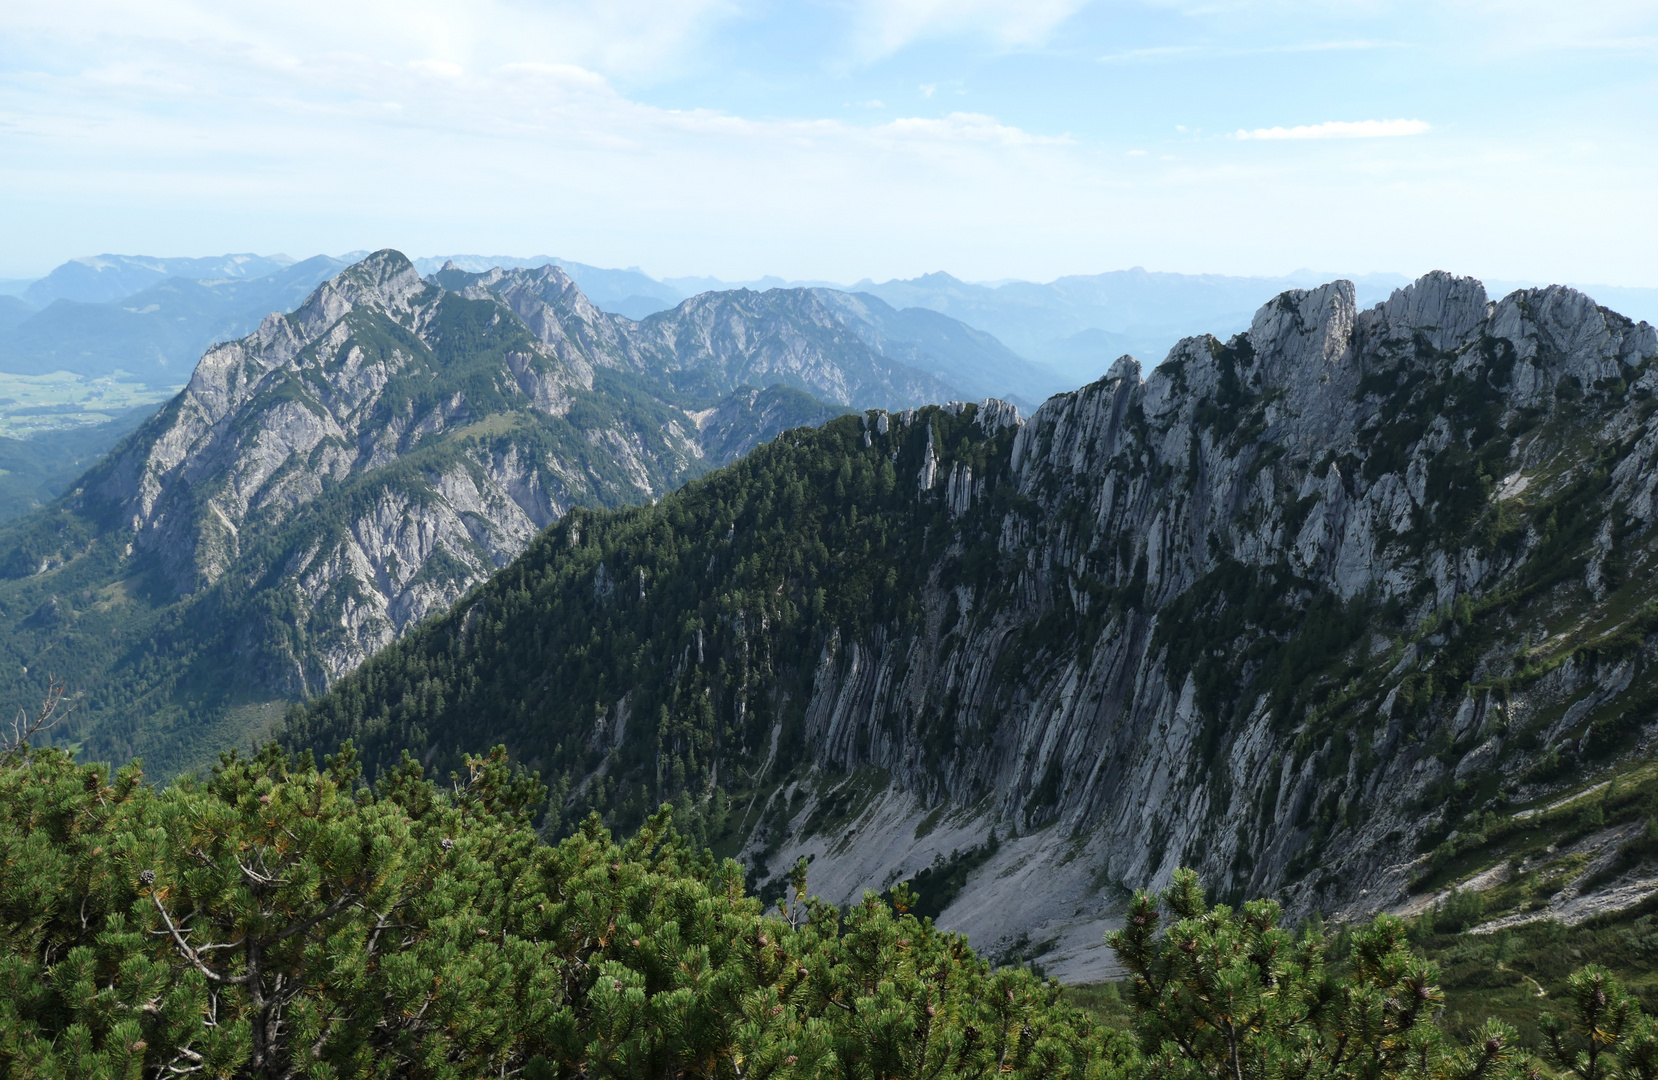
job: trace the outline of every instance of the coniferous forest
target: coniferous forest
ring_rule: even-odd
[[[558,844],[543,843],[532,825],[547,790],[494,750],[439,784],[408,758],[369,786],[350,746],[321,762],[268,745],[251,757],[228,752],[209,777],[157,789],[135,764],[112,772],[18,740],[0,758],[0,1072],[14,1078],[283,1077],[954,1077],[1425,1078],[1514,1080],[1551,1074],[1586,1080],[1643,1080],[1658,1075],[1658,1029],[1611,974],[1593,965],[1571,976],[1568,994],[1528,1033],[1495,1019],[1455,1035],[1445,1029],[1439,967],[1412,950],[1408,923],[1386,915],[1330,938],[1317,922],[1288,930],[1274,901],[1210,907],[1195,873],[1182,870],[1162,896],[1137,894],[1110,945],[1129,974],[1116,1011],[1082,1008],[1029,968],[988,965],[961,938],[912,913],[918,898],[906,885],[841,908],[813,899],[804,862],[791,875],[791,892],[772,910],[745,892],[741,867],[686,842],[665,806],[627,840],[614,839],[594,815]]]

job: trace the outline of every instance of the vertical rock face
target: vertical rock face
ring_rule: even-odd
[[[690,424],[650,416],[626,418],[610,429],[582,432],[585,442],[607,444],[606,474],[585,470],[543,441],[558,431],[576,400],[594,394],[592,354],[566,337],[541,341],[484,289],[457,294],[424,281],[397,252],[378,252],[321,287],[291,316],[273,315],[250,337],[208,351],[181,397],[83,488],[83,501],[129,530],[134,558],[152,557],[181,597],[213,589],[238,562],[258,558],[260,576],[276,575],[300,612],[299,641],[273,651],[249,640],[272,691],[299,696],[314,692],[508,561],[576,499],[622,503],[652,497],[674,483],[703,458]],[[349,490],[357,504],[346,518],[319,528],[314,505]],[[468,437],[493,416],[498,436],[518,429],[523,438]],[[576,293],[565,304],[580,315],[591,307]],[[398,461],[410,464],[395,480],[379,474]],[[285,550],[274,557],[262,551],[278,536]]]
[[[1126,357],[1102,381],[1050,400],[1023,423],[1000,401],[844,419],[663,503],[660,530],[706,518],[709,538],[687,535],[674,559],[622,539],[643,524],[598,518],[533,548],[514,573],[542,585],[489,585],[449,617],[498,627],[459,644],[443,624],[364,674],[383,683],[405,663],[431,671],[462,664],[480,686],[436,707],[383,702],[367,684],[321,704],[294,732],[321,745],[349,729],[383,760],[405,745],[452,745],[473,716],[514,711],[514,728],[472,732],[471,746],[505,736],[569,792],[566,814],[592,807],[624,817],[630,802],[726,790],[745,856],[762,884],[809,856],[815,888],[838,901],[925,871],[960,883],[941,919],[1010,957],[1039,942],[1058,974],[1100,974],[1099,930],[1116,888],[1159,885],[1185,863],[1226,896],[1277,894],[1295,911],[1359,912],[1407,902],[1431,847],[1639,746],[1654,722],[1658,620],[1644,586],[1657,555],[1658,335],[1565,288],[1523,291],[1491,303],[1478,281],[1434,273],[1361,312],[1348,282],[1280,295],[1231,341],[1188,338],[1148,374]],[[532,690],[498,667],[517,641],[553,631],[552,610],[573,635],[633,635],[645,660],[607,662],[592,716],[550,659]],[[633,717],[624,740],[599,746],[574,736],[622,710]],[[861,539],[859,553],[802,550],[838,530]],[[825,518],[786,541],[792,507],[821,505]],[[636,577],[675,608],[610,587]],[[767,494],[794,470],[805,502]]]
[[[475,407],[460,385],[434,395],[429,384],[443,379],[441,308],[465,303],[422,281],[408,260],[394,252],[380,252],[322,286],[292,316],[273,315],[249,338],[216,346],[204,356],[186,389],[159,419],[152,439],[141,439],[116,458],[85,493],[130,526],[135,551],[158,555],[183,594],[216,584],[241,552],[240,533],[251,520],[263,531],[279,528],[326,489],[386,464],[470,418]],[[485,516],[485,546],[515,549],[559,512],[507,460],[500,460],[486,483],[499,498],[499,522]],[[520,333],[522,352],[506,351],[514,381],[528,408],[561,416],[575,391],[591,389],[591,379]],[[367,527],[352,532],[390,544],[328,553],[355,567],[377,566],[366,580],[402,584],[385,566],[387,557],[416,572],[423,563],[418,542]],[[431,478],[476,514],[484,497],[453,468]],[[454,551],[474,548],[454,513],[423,524],[429,538],[445,532]],[[394,588],[385,605],[419,619],[433,602]],[[411,382],[426,382],[418,396],[407,392]],[[527,497],[522,505],[510,496],[513,488]]]
[[[94,698],[77,734],[93,752],[120,759],[142,752],[162,771],[240,740],[240,728],[220,722],[234,705],[313,695],[419,622],[443,610],[514,557],[573,505],[609,507],[646,502],[790,427],[820,422],[839,412],[804,391],[859,403],[919,401],[943,385],[870,349],[818,300],[800,290],[699,299],[641,324],[601,312],[558,267],[470,274],[449,267],[423,280],[403,254],[377,252],[316,289],[296,311],[268,316],[253,335],[210,348],[182,393],[84,478],[72,495],[0,536],[8,581],[0,582],[0,607],[20,612],[0,632],[5,647],[40,679],[73,641],[77,684]],[[51,596],[64,617],[25,622]],[[24,704],[40,688],[25,678],[7,704]]]
[[[1418,840],[1539,789],[1539,761],[1602,761],[1653,720],[1642,703],[1656,689],[1639,573],[1653,558],[1651,493],[1658,480],[1658,440],[1651,423],[1658,343],[1651,326],[1632,323],[1563,288],[1516,293],[1492,305],[1478,282],[1433,273],[1371,311],[1356,312],[1348,282],[1280,296],[1235,340],[1188,339],[1142,382],[1135,364],[1121,361],[1106,380],[1044,404],[1012,441],[1005,482],[1018,503],[978,529],[999,536],[1005,579],[927,598],[965,612],[950,634],[902,640],[842,636],[825,648],[807,717],[812,759],[841,768],[880,767],[918,806],[980,806],[980,829],[1052,830],[1075,845],[1026,842],[1026,856],[1079,867],[1068,876],[1156,886],[1184,862],[1228,895],[1277,893],[1296,909],[1370,909],[1405,900]],[[973,744],[941,757],[927,732],[946,704],[958,726],[995,718],[988,752]],[[1013,934],[1019,920],[978,910],[969,894],[951,914],[980,932]],[[1622,566],[1622,600],[1599,576],[1610,559]],[[794,841],[773,865],[795,854],[826,855],[821,842]],[[1528,673],[1553,664],[1582,673],[1568,683]],[[1578,701],[1552,725],[1529,720]],[[1616,662],[1600,650],[1612,639],[1626,642]],[[940,495],[961,517],[954,480]],[[839,877],[891,873],[878,863]],[[1522,660],[1525,639],[1549,644]],[[928,455],[919,477],[944,473]]]

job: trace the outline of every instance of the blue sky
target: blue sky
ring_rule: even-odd
[[[458,251],[552,255],[666,275],[878,279],[944,269],[968,279],[1050,278],[1134,266],[1189,272],[1280,273],[1303,267],[1345,272],[1451,270],[1493,277],[1658,286],[1658,4],[1647,2],[1196,2],[617,0],[604,4],[518,0],[251,3],[243,0],[11,0],[0,8],[0,277],[35,276],[68,257],[107,251],[169,255],[246,251],[307,254],[394,245],[416,255]]]

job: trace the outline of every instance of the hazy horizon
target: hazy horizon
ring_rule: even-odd
[[[20,0],[0,12],[0,278],[25,278],[88,251],[548,251],[597,267],[641,266],[659,278],[903,280],[943,267],[962,280],[1051,279],[1137,265],[1177,272],[1276,277],[1300,267],[1370,268],[1409,275],[1434,266],[1488,278],[1658,284],[1649,252],[1658,236],[1652,177],[1658,174],[1658,8],[1631,0],[1560,6],[1542,0],[1366,3],[1031,0],[858,0],[832,5],[779,5],[752,0],[634,0],[450,5],[428,0],[229,9],[200,0]]]
[[[719,287],[751,286],[762,283],[784,287],[826,287],[849,289],[862,285],[910,282],[942,273],[966,285],[995,289],[1010,284],[1050,285],[1065,278],[1086,278],[1133,272],[1184,277],[1214,277],[1247,280],[1298,282],[1397,278],[1407,283],[1436,270],[1519,288],[1562,283],[1574,287],[1603,286],[1617,288],[1650,289],[1658,286],[1634,285],[1619,281],[1574,281],[1561,276],[1515,279],[1438,266],[1411,272],[1388,269],[1354,271],[1298,267],[1288,271],[1253,274],[1232,274],[1215,271],[1135,265],[1080,272],[1042,279],[1016,277],[970,278],[941,267],[904,277],[877,278],[866,274],[854,279],[836,280],[819,277],[789,277],[767,272],[749,278],[727,279],[708,274],[662,275],[640,266],[605,266],[561,255],[482,254],[471,252],[416,254],[395,245],[386,245],[402,252],[417,263],[469,256],[480,259],[539,266],[539,260],[574,263],[602,270],[638,273],[667,285],[708,279]],[[320,256],[349,260],[366,255],[366,249],[341,252],[315,252],[297,257],[286,251],[252,252],[206,252],[159,254],[144,252],[118,252],[110,250],[67,256],[38,273],[0,277],[0,292],[37,281],[67,263],[114,256],[164,261],[250,255],[299,261]]]

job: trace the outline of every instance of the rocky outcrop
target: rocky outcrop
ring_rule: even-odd
[[[1658,539],[1649,529],[1658,464],[1650,385],[1658,379],[1658,337],[1566,288],[1524,291],[1491,304],[1477,281],[1433,273],[1362,313],[1347,282],[1281,295],[1233,342],[1189,338],[1146,378],[1126,359],[1099,383],[1049,401],[1017,433],[1003,475],[1014,508],[979,510],[965,465],[936,462],[930,439],[917,476],[921,497],[942,499],[966,535],[999,535],[1004,578],[926,590],[927,608],[962,612],[948,634],[837,636],[824,649],[806,716],[810,758],[832,771],[876,767],[893,781],[844,840],[800,835],[817,801],[806,801],[768,867],[810,855],[832,894],[894,879],[999,830],[1014,833],[943,920],[974,932],[992,952],[1023,935],[1047,934],[1052,968],[1075,977],[1105,958],[1085,946],[1117,887],[1161,885],[1179,864],[1196,865],[1224,895],[1278,894],[1292,909],[1357,912],[1406,901],[1420,843],[1534,791],[1541,775],[1568,777],[1640,739],[1658,650],[1638,583]],[[985,902],[1036,866],[1051,901],[1036,916]],[[940,757],[934,731],[942,716],[961,729],[992,722],[994,732]],[[959,824],[943,843],[904,838],[936,806]],[[1626,575],[1608,585],[1609,559]]]
[[[1599,829],[1599,809],[1584,805],[1581,828],[1560,818],[1658,736],[1658,612],[1646,585],[1658,563],[1658,335],[1566,289],[1528,290],[1491,302],[1478,281],[1433,273],[1362,312],[1348,282],[1282,294],[1233,339],[1187,338],[1150,372],[1125,356],[1099,382],[1051,399],[1027,419],[997,400],[844,417],[811,434],[796,433],[642,513],[566,520],[447,617],[377,658],[287,730],[318,750],[352,735],[373,767],[504,739],[564,797],[553,808],[565,825],[596,809],[624,828],[665,798],[742,855],[764,896],[807,858],[814,890],[835,903],[911,878],[981,950],[1079,980],[1110,973],[1100,938],[1132,888],[1158,886],[1189,864],[1225,899],[1276,895],[1293,914],[1420,910],[1466,871],[1476,890],[1503,879],[1504,862],[1553,898],[1509,893],[1504,913],[1583,912],[1591,873],[1617,874],[1625,827]],[[387,691],[412,670],[457,692],[439,702]],[[1560,833],[1524,849],[1488,845],[1536,820]],[[1569,889],[1550,876],[1562,850],[1579,853]],[[1633,875],[1607,895],[1642,896],[1651,876]]]
[[[327,532],[284,554],[279,589],[293,591],[299,611],[328,613],[327,620],[306,619],[320,647],[292,655],[293,671],[271,689],[298,696],[318,690],[411,624],[450,605],[465,590],[511,558],[576,499],[635,501],[660,493],[704,456],[681,428],[646,432],[587,432],[594,440],[612,436],[621,489],[603,491],[554,453],[466,434],[491,417],[527,413],[529,426],[564,418],[577,398],[593,392],[592,366],[580,353],[566,358],[503,316],[494,297],[458,295],[423,281],[400,253],[380,251],[320,288],[293,315],[273,315],[249,338],[217,346],[204,356],[187,388],[149,431],[103,468],[82,496],[129,529],[134,557],[152,556],[166,569],[179,595],[192,595],[214,586],[236,562],[293,526],[305,530],[304,512],[353,482],[362,504]],[[498,354],[482,365],[475,355],[454,355],[452,339],[463,333],[478,335],[468,346]],[[419,451],[424,464],[393,481],[375,475]],[[648,468],[638,463],[642,440],[661,441]],[[445,573],[430,573],[435,559],[444,562]]]

